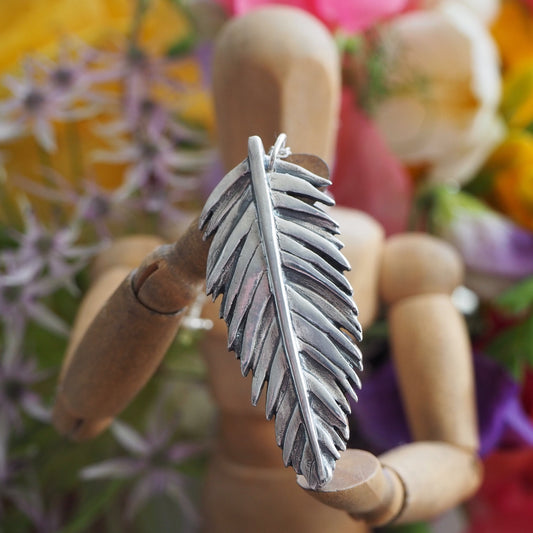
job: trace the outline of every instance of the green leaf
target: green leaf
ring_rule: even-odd
[[[195,33],[191,31],[186,35],[173,43],[168,47],[166,52],[166,56],[172,58],[178,58],[183,56],[191,52],[194,48],[197,43],[197,37]]]
[[[528,68],[518,70],[507,78],[502,99],[501,110],[507,122],[515,126],[523,125],[523,119],[520,118],[526,108],[533,86],[533,69],[529,65]]]
[[[482,169],[463,189],[463,191],[475,196],[480,197],[485,197],[491,193],[493,189],[494,185],[494,180],[496,172],[492,169]]]
[[[495,338],[488,347],[487,352],[493,357],[502,363],[511,373],[515,377],[520,380],[523,374],[524,366],[528,365],[533,365],[533,315],[528,317],[521,323],[515,326],[509,328]]]
[[[427,523],[423,522],[394,526],[388,526],[379,530],[383,533],[431,533],[431,528]]]
[[[75,518],[68,525],[61,529],[58,533],[75,533],[88,531],[88,528],[99,518],[103,511],[118,494],[120,490],[126,483],[122,480],[112,480],[102,484],[101,490],[95,492],[94,496],[84,503],[81,508],[77,510]]]
[[[530,122],[525,128],[525,129],[528,133],[533,134],[533,122]]]
[[[498,297],[496,303],[498,306],[507,311],[514,314],[518,314],[527,311],[533,303],[533,276],[521,281],[513,286]]]
[[[3,250],[7,248],[16,248],[16,243],[9,233],[12,228],[6,225],[0,223],[0,250]]]
[[[362,36],[357,34],[348,34],[341,31],[338,31],[335,35],[336,44],[341,53],[356,54],[361,52],[365,45]]]
[[[150,533],[154,532],[163,533],[175,533],[186,529],[186,522],[177,502],[164,494],[154,494],[145,504],[135,518],[135,522],[137,526],[139,533]]]

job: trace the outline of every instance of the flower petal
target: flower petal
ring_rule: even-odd
[[[447,180],[464,181],[470,176],[464,176],[482,162],[482,154],[487,152],[498,137],[481,124],[494,123],[500,98],[501,85],[497,49],[487,29],[471,11],[457,2],[441,2],[434,10],[414,11],[394,19],[387,27],[385,33],[385,47],[390,93],[376,109],[376,122],[392,149],[404,162],[431,165],[461,158],[470,164],[458,175],[443,175]],[[468,157],[467,151],[475,151],[478,156]]]
[[[80,472],[80,477],[85,480],[89,480],[106,478],[123,479],[131,477],[137,474],[142,467],[142,463],[132,458],[114,458],[83,468]]]
[[[26,393],[20,402],[24,410],[33,418],[40,421],[45,423],[50,422],[51,418],[51,410],[45,407],[38,396],[32,393]]]
[[[482,455],[486,455],[504,442],[522,446],[529,446],[533,433],[533,425],[528,423],[522,408],[518,406],[519,388],[517,384],[501,366],[484,354],[476,354],[474,360],[476,386],[477,406]],[[359,401],[352,412],[363,437],[369,440],[375,452],[379,453],[410,441],[409,430],[403,409],[398,385],[393,365],[389,361],[364,382],[362,390],[358,393]]]
[[[42,117],[36,119],[33,128],[34,133],[37,141],[44,150],[50,153],[56,151],[57,147],[56,140],[53,128],[50,122],[44,118]]]
[[[468,269],[472,271],[510,279],[519,279],[533,273],[533,234],[526,230],[517,226],[505,217],[490,209],[474,197],[467,194],[440,188],[435,198],[435,220],[437,233],[457,248],[461,254]]]
[[[32,302],[30,306],[28,306],[28,315],[39,324],[45,328],[53,332],[63,336],[68,336],[69,332],[69,326],[61,319],[50,310],[40,303]]]
[[[132,453],[141,456],[150,454],[150,445],[145,441],[141,435],[130,426],[116,419],[111,426],[111,431],[116,439],[124,448]]]
[[[339,205],[363,210],[378,220],[385,228],[388,234],[405,231],[411,199],[411,185],[409,177],[397,158],[389,150],[375,126],[354,104],[353,95],[346,89],[342,97],[341,120],[338,137],[335,167],[333,173],[331,191]]]

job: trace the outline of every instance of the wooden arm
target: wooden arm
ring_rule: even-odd
[[[179,325],[181,309],[188,304],[205,276],[206,246],[194,224],[185,237],[174,246],[161,248],[125,280],[126,268],[105,273],[106,280],[95,285],[81,308],[61,375],[54,415],[55,424],[61,432],[76,438],[90,437],[107,425],[110,418],[122,409],[150,376],[160,361]],[[267,144],[278,132],[287,131],[293,152],[299,149],[331,158],[335,137],[340,95],[340,67],[335,45],[327,29],[305,12],[279,6],[255,11],[245,18],[233,20],[223,32],[216,49],[214,65],[214,89],[221,153],[228,168],[244,159],[248,135],[261,134]],[[100,268],[107,269],[106,260],[100,260]],[[113,296],[103,304],[114,290]]]
[[[181,239],[173,245],[161,246],[144,260],[141,266],[129,274],[132,265],[115,264],[110,255],[116,256],[122,250],[132,250],[134,241],[127,246],[120,244],[100,260],[101,267],[105,269],[97,279],[79,310],[62,370],[53,415],[53,422],[58,431],[75,440],[91,438],[107,427],[114,416],[124,408],[154,372],[175,336],[185,307],[194,299],[205,277],[205,266],[208,244],[202,240],[196,220]],[[142,242],[138,242],[138,254],[129,252],[125,257],[139,262],[146,249]]]
[[[378,458],[350,449],[338,463],[332,482],[314,495],[323,502],[345,510],[354,516],[377,526],[393,521],[402,523],[428,519],[468,498],[477,488],[481,480],[480,462],[477,457],[478,441],[471,351],[464,321],[451,302],[450,294],[462,279],[462,263],[454,250],[443,242],[424,234],[404,234],[389,239],[383,254],[380,285],[383,299],[390,305],[389,313],[392,348],[403,400],[414,439],[421,441],[394,449]],[[298,482],[306,489],[304,480]]]

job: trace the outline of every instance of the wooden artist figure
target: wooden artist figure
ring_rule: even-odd
[[[374,320],[380,299],[388,306],[392,348],[404,403],[414,442],[377,457],[366,451],[349,449],[341,453],[329,481],[306,475],[307,462],[297,480],[293,469],[283,467],[282,454],[276,442],[275,421],[265,421],[265,389],[257,408],[251,405],[252,371],[243,379],[239,367],[248,355],[240,354],[241,362],[227,352],[228,329],[219,317],[220,300],[205,307],[205,314],[216,322],[202,345],[208,363],[211,389],[219,410],[218,440],[206,478],[203,504],[204,530],[209,533],[282,532],[307,533],[368,531],[369,526],[425,520],[456,505],[473,494],[481,480],[471,353],[465,322],[453,305],[449,294],[462,282],[462,264],[456,253],[447,245],[425,234],[401,234],[386,240],[380,225],[364,213],[333,207],[326,213],[339,223],[344,254],[353,268],[345,274],[354,288],[362,329]],[[91,439],[105,429],[153,374],[177,332],[184,311],[204,286],[212,235],[203,236],[210,219],[204,215],[202,232],[197,219],[176,244],[159,246],[157,237],[130,237],[119,241],[96,260],[94,281],[78,313],[59,384],[53,419],[57,430],[75,440]],[[258,157],[246,155],[248,138],[257,135],[269,146],[281,132],[285,132],[293,154],[310,153],[332,163],[340,93],[340,68],[336,48],[328,31],[310,16],[293,8],[273,7],[260,9],[229,23],[219,37],[214,60],[214,90],[220,150],[227,171],[241,164],[254,167]],[[302,167],[312,172],[317,183],[327,178],[327,166],[316,157],[284,155],[282,166],[291,169]]]

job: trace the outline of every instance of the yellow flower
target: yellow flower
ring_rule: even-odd
[[[502,112],[509,126],[516,128],[528,128],[533,122],[533,60],[522,63],[515,67],[505,76],[504,80],[502,102],[501,106]]]
[[[504,68],[504,79],[501,109],[506,120],[512,128],[525,128],[533,124],[533,15],[530,9],[518,0],[504,0],[499,14],[492,27],[493,36],[498,44]]]
[[[133,0],[0,0],[0,34],[2,38],[0,49],[0,71],[5,71],[16,66],[24,55],[36,53],[54,54],[61,39],[67,36],[76,36],[88,43],[99,46],[118,35],[123,35],[130,31],[137,2]],[[187,18],[168,0],[152,0],[144,17],[139,37],[141,43],[151,51],[160,52],[166,47],[187,35],[191,29]]]
[[[498,45],[504,67],[508,69],[516,67],[525,62],[533,60],[533,17],[531,12],[528,7],[518,0],[503,0],[499,14],[492,26],[492,33]]]
[[[193,30],[190,21],[172,0],[145,0],[140,24],[136,24],[137,0],[0,0],[0,34],[3,40],[0,49],[0,74],[15,71],[26,55],[46,55],[54,57],[65,38],[78,38],[96,48],[118,50],[135,28],[137,44],[150,56],[162,57],[171,46],[184,40]],[[66,178],[73,180],[83,174],[108,188],[114,188],[122,183],[125,166],[92,161],[90,154],[106,147],[96,130],[96,125],[120,118],[119,85],[115,83],[105,87],[109,94],[116,96],[116,105],[96,117],[70,123],[52,122],[59,150],[46,154],[30,136],[23,136],[3,145],[0,168],[8,177],[8,181],[0,186],[13,190],[18,175],[37,182],[46,182],[41,169],[52,168]],[[201,72],[198,63],[192,60],[177,61],[175,66],[169,64],[165,71],[168,76],[196,89],[177,95],[175,90],[159,94],[155,88],[153,97],[194,126],[213,131],[213,115],[209,93],[200,88]],[[8,96],[9,92],[1,87],[0,98]]]
[[[493,175],[493,200],[496,206],[517,223],[533,231],[533,135],[523,131],[513,133],[501,144],[488,161],[486,168]]]

